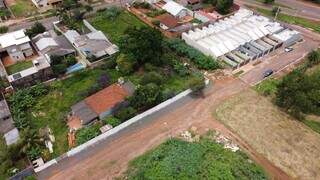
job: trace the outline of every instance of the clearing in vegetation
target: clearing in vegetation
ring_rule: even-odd
[[[109,11],[100,12],[96,14],[94,18],[87,19],[96,29],[100,30],[106,34],[111,41],[112,42],[118,45],[121,38],[124,34],[124,31],[129,27],[138,27],[147,26],[144,23],[132,14],[127,11],[121,10],[120,9],[119,14],[120,15],[116,15],[113,17],[109,17],[109,14],[106,13]]]
[[[32,1],[26,0],[15,0],[15,3],[10,6],[10,8],[15,16],[20,17],[27,17],[32,15],[36,13],[37,13],[37,8],[33,5]]]
[[[320,178],[320,163],[319,159],[320,153],[320,135],[316,133],[301,123],[280,110],[266,98],[258,95],[254,90],[246,90],[228,100],[217,108],[214,114],[214,116],[237,133],[254,148],[277,166],[296,179],[307,179],[311,180]]]
[[[261,168],[252,162],[247,156],[247,155],[240,151],[234,152],[224,149],[222,145],[216,143],[210,138],[204,137],[198,142],[194,142],[192,143],[177,139],[170,139],[156,148],[135,159],[130,162],[129,168],[126,173],[124,179],[230,179],[228,180],[237,179],[254,179],[256,180],[267,179],[267,177]]]

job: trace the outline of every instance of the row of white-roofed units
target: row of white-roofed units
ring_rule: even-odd
[[[258,58],[259,58],[267,54],[283,45],[289,46],[302,39],[301,35],[296,31],[283,27],[280,23],[272,21],[270,19],[260,15],[255,15],[252,11],[245,9],[241,9],[232,16],[231,16],[201,29],[198,28],[182,34],[182,38],[186,43],[199,50],[205,54],[223,61],[231,66],[231,67],[236,68]]]

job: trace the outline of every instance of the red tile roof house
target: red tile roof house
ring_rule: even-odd
[[[112,114],[116,106],[125,101],[125,98],[132,95],[134,91],[134,86],[130,81],[121,85],[117,84],[113,84],[102,90],[94,94],[79,102],[71,107],[73,119],[79,119],[81,124],[81,125],[85,125],[89,124],[95,120],[103,119],[103,118],[108,116]]]

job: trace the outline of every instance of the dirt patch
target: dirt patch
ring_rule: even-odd
[[[11,6],[16,4],[16,0],[5,0],[5,2],[7,6]]]
[[[217,108],[214,114],[220,120],[228,126],[250,145],[269,160],[282,169],[294,178],[301,179],[320,179],[320,136],[301,123],[293,119],[283,112],[281,111],[264,97],[259,96],[254,90],[246,90],[231,98]]]

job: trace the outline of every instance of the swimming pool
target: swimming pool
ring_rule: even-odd
[[[68,74],[81,70],[85,68],[86,67],[82,64],[80,63],[76,63],[78,64],[75,64],[67,68],[67,70],[66,74]]]

